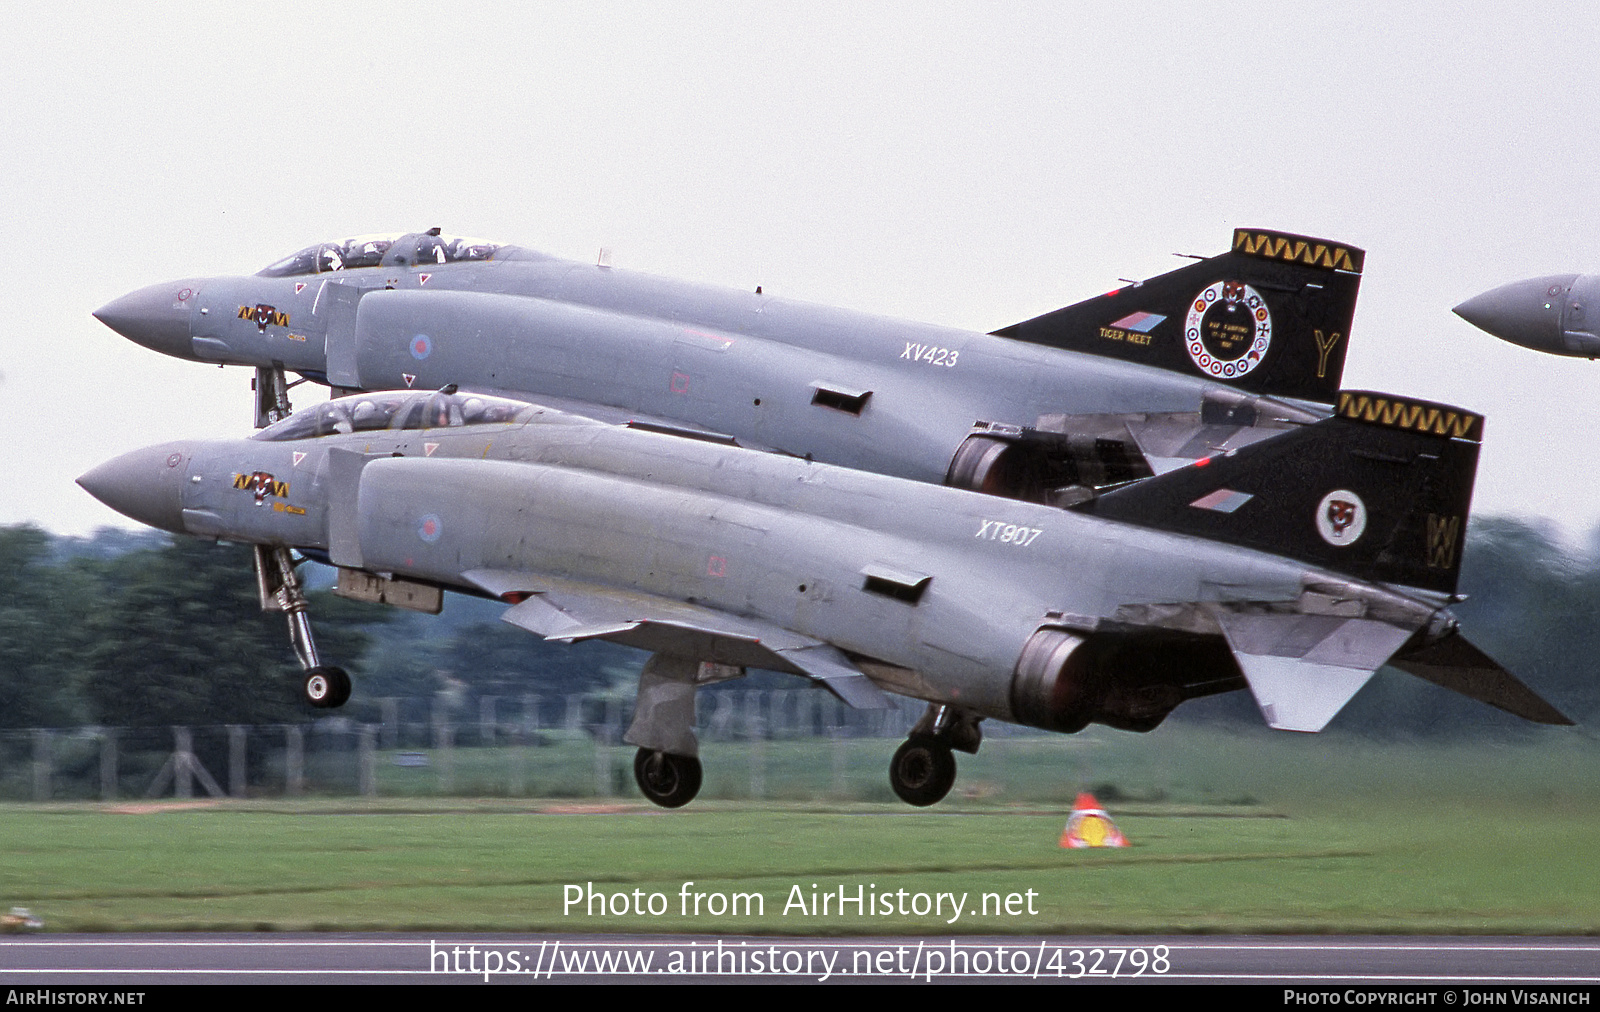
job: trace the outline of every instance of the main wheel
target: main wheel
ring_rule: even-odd
[[[661,807],[676,808],[685,805],[697,795],[702,783],[702,768],[698,758],[640,748],[636,756],[634,766],[636,780],[645,797]]]
[[[323,666],[306,671],[303,686],[303,698],[312,706],[318,708],[335,708],[343,705],[348,699],[352,690],[352,684],[349,676],[341,667]]]
[[[956,763],[951,750],[933,739],[917,737],[907,741],[897,750],[890,764],[890,782],[897,796],[910,805],[921,807],[931,806],[944,798],[954,784],[957,772]]]

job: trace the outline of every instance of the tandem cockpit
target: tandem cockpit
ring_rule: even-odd
[[[500,250],[515,248],[475,238],[444,235],[436,228],[424,233],[365,235],[319,243],[302,249],[270,265],[257,274],[263,277],[283,277],[319,274],[366,267],[434,265],[492,260]]]
[[[395,391],[354,395],[330,400],[297,412],[263,429],[250,438],[263,441],[289,441],[366,431],[436,429],[480,425],[522,425],[542,415],[561,414],[541,406],[510,399],[444,389],[440,391]]]

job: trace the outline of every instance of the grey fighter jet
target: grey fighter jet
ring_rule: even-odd
[[[696,688],[755,667],[809,677],[855,706],[884,705],[884,690],[927,701],[929,709],[891,761],[891,784],[902,799],[923,806],[943,798],[955,779],[954,751],[976,752],[984,718],[1073,733],[1091,722],[1148,732],[1185,699],[1249,687],[1272,727],[1319,731],[1385,662],[1537,722],[1570,722],[1461,636],[1451,612],[1482,428],[1481,417],[1459,409],[1367,393],[1342,393],[1332,417],[1062,509],[925,484],[730,445],[724,440],[650,431],[448,388],[345,396],[288,417],[246,440],[163,443],[114,459],[78,479],[88,491],[128,516],[172,532],[255,543],[263,606],[288,612],[310,704],[339,705],[350,693],[349,677],[317,656],[291,550],[336,566],[341,594],[431,611],[446,588],[505,601],[504,620],[553,641],[610,640],[650,650],[627,740],[638,747],[636,780],[654,803],[684,805],[701,783],[693,721]]]
[[[1231,251],[987,335],[913,323],[553,258],[524,248],[438,234],[363,237],[309,246],[251,276],[195,278],[149,286],[104,306],[94,315],[127,338],[174,357],[256,367],[258,427],[288,414],[287,373],[347,391],[445,386],[525,396],[590,416],[720,435],[744,445],[861,469],[1033,501],[1063,503],[1327,416],[1339,387],[1364,253],[1344,244],[1260,230],[1237,230]]]
[[[1600,275],[1561,274],[1517,281],[1485,292],[1453,308],[1456,314],[1486,332],[1511,343],[1552,354],[1593,359],[1600,355]]]

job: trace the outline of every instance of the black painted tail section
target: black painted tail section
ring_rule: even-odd
[[[1185,374],[1208,377],[1251,393],[1332,403],[1339,390],[1365,251],[1332,241],[1256,229],[1238,229],[1229,252],[994,332],[998,336],[1150,365]]]
[[[1403,647],[1388,663],[1416,676],[1533,722],[1554,725],[1572,725],[1576,723],[1515,677],[1459,633],[1455,632],[1438,641],[1428,643],[1419,635],[1414,642]]]
[[[1287,556],[1368,581],[1393,583],[1450,594],[1455,592],[1482,431],[1483,417],[1458,408],[1375,393],[1341,391],[1331,418],[1112,492],[1076,508],[1103,517]]]

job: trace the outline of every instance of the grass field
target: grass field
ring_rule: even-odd
[[[1067,748],[1017,741],[962,763],[965,793],[928,812],[860,800],[698,801],[687,810],[663,813],[633,799],[320,798],[197,803],[192,809],[157,803],[13,805],[0,809],[0,906],[27,905],[53,930],[391,929],[595,932],[647,930],[729,933],[1274,932],[1596,933],[1600,928],[1600,757],[1586,736],[1489,747],[1368,746],[1353,740],[1181,730],[1164,736],[1059,739]],[[1056,846],[1072,792],[1098,784],[1110,788],[1108,807],[1134,845],[1127,850],[1067,851]],[[765,783],[778,796],[796,766],[830,761],[810,745],[768,744]],[[562,909],[567,886],[623,894],[630,911]],[[747,769],[737,746],[707,748],[708,769]],[[941,893],[967,897],[960,917],[915,910]],[[762,897],[761,913],[713,911],[735,893]],[[836,905],[859,888],[871,915]],[[826,916],[811,911],[813,891],[835,897]],[[883,770],[852,755],[850,778]],[[889,895],[890,914],[872,913],[872,895]],[[886,755],[893,743],[860,743]]]

